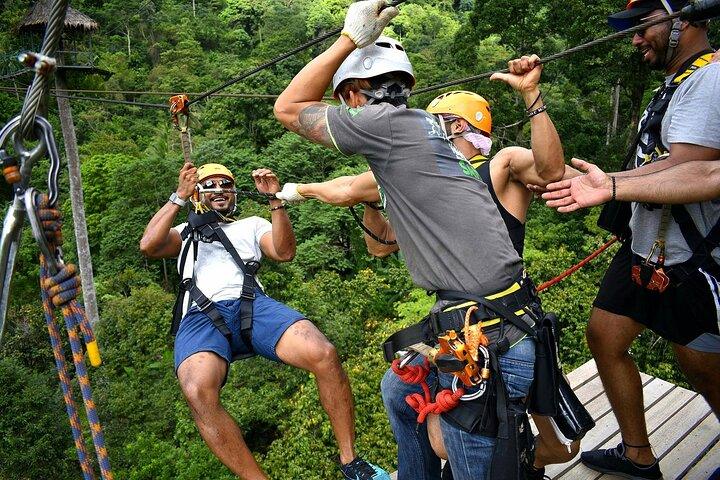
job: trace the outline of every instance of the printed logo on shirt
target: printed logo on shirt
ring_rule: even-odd
[[[353,117],[357,116],[358,114],[364,110],[364,106],[352,107],[346,106],[348,113]]]
[[[440,126],[437,121],[433,117],[429,116],[424,117],[428,124],[429,128],[427,132],[428,137],[433,138],[446,138],[445,134]]]

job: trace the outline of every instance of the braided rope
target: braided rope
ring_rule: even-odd
[[[41,288],[41,294],[44,310],[44,314],[52,348],[56,366],[66,408],[77,454],[84,480],[95,480],[95,476],[86,448],[81,424],[78,415],[73,393],[72,385],[69,377],[62,347],[60,333],[53,314],[54,308],[49,296],[45,290]]]
[[[427,357],[422,365],[407,365],[403,367],[399,367],[399,359],[395,359],[392,363],[391,367],[394,373],[404,382],[410,384],[420,384],[424,394],[412,393],[406,396],[406,402],[418,415],[417,421],[419,424],[424,423],[428,414],[440,414],[451,410],[457,406],[465,392],[462,388],[458,388],[454,393],[449,389],[444,389],[438,392],[435,396],[434,402],[426,379],[430,371],[429,362]]]
[[[537,287],[537,292],[540,292],[558,283],[574,273],[586,265],[603,252],[618,240],[618,239],[615,235],[612,238],[600,247],[585,258],[556,277],[543,283]]]
[[[34,79],[25,98],[21,112],[20,133],[22,139],[29,139],[33,129],[35,118],[43,96],[47,93],[49,86],[48,72],[44,71],[36,71]],[[55,0],[51,9],[41,51],[41,54],[50,57],[54,57],[59,44],[69,3],[69,0]]]
[[[77,269],[72,265],[65,266],[53,277],[49,273],[45,259],[41,255],[41,282],[43,301],[48,324],[55,322],[53,311],[55,307],[60,307],[64,318],[72,353],[73,361],[90,427],[94,445],[103,480],[112,480],[113,476],[105,443],[103,430],[99,418],[93,396],[87,369],[84,362],[84,354],[79,334],[78,327],[82,332],[89,354],[92,346],[96,342],[83,308],[78,302],[76,298],[80,290],[80,282],[77,276]],[[77,426],[71,416],[71,424],[74,436]],[[81,466],[85,472],[85,467],[81,459]]]

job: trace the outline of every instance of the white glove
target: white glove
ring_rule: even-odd
[[[347,12],[342,33],[352,40],[358,48],[362,48],[374,42],[381,34],[392,18],[398,15],[399,11],[395,6],[386,7],[389,3],[388,0],[365,0],[356,2],[350,5]]]
[[[299,184],[293,183],[286,183],[281,190],[275,194],[276,198],[283,200],[289,203],[299,203],[303,202],[308,199],[304,197],[297,190]]]

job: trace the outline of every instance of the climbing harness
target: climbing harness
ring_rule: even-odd
[[[10,282],[24,218],[28,218],[35,239],[40,249],[41,277],[41,291],[45,317],[59,378],[77,452],[84,478],[88,480],[95,480],[95,475],[86,450],[80,421],[74,399],[59,332],[54,315],[55,308],[61,308],[73,354],[73,359],[103,480],[111,480],[113,476],[101,426],[93,398],[78,330],[82,332],[89,359],[93,366],[99,366],[101,362],[98,346],[84,310],[77,300],[81,284],[75,266],[63,264],[61,248],[62,238],[60,214],[57,208],[60,161],[54,139],[51,126],[43,117],[35,116],[35,131],[40,143],[30,151],[26,150],[19,136],[21,116],[11,119],[0,132],[0,155],[3,161],[3,173],[6,180],[13,186],[14,199],[5,217],[0,245],[0,276],[2,295],[0,306],[0,335],[4,327],[4,321],[7,310]],[[47,184],[48,195],[41,194],[28,185],[33,163],[46,154],[50,158],[50,167]],[[5,145],[13,138],[15,156],[8,155]]]
[[[241,301],[240,308],[241,337],[250,353],[243,353],[235,355],[232,360],[247,358],[255,355],[252,345],[252,328],[253,306],[257,289],[262,291],[255,277],[261,263],[254,261],[244,262],[230,240],[222,229],[223,218],[215,211],[211,210],[200,214],[193,211],[189,213],[187,227],[180,233],[184,244],[178,263],[178,271],[182,278],[173,310],[173,317],[170,332],[173,337],[177,332],[185,312],[190,309],[192,301],[196,304],[198,309],[208,316],[214,325],[226,338],[228,342],[232,342],[232,333],[214,303],[205,296],[195,283],[195,276],[194,267],[198,257],[198,250],[201,243],[220,242],[231,257],[244,276],[242,290],[240,297]],[[186,266],[191,246],[193,258],[189,274],[186,274]]]

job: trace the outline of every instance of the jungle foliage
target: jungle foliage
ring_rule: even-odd
[[[177,279],[174,262],[143,259],[137,245],[147,222],[175,188],[182,159],[177,132],[172,129],[167,111],[85,101],[72,101],[81,156],[85,205],[102,319],[97,331],[105,364],[90,372],[116,478],[137,480],[233,478],[201,441],[174,377],[169,321]],[[71,5],[98,21],[101,30],[91,38],[95,64],[113,73],[108,77],[71,75],[71,89],[201,92],[341,24],[349,0],[74,0]],[[432,299],[414,287],[399,257],[379,261],[367,255],[361,233],[346,210],[310,202],[288,209],[298,238],[298,254],[291,264],[265,263],[260,275],[270,294],[308,315],[338,348],[353,387],[357,411],[358,450],[363,456],[392,470],[395,465],[395,447],[379,394],[379,382],[386,367],[378,346],[390,333],[423,317]],[[546,55],[609,33],[604,17],[625,2],[566,0],[561,5],[547,0],[409,0],[387,32],[403,41],[416,69],[419,87],[503,67],[507,60],[526,53]],[[37,248],[26,231],[14,275],[8,327],[0,349],[0,375],[4,380],[0,404],[0,479],[76,478],[80,476],[39,302]],[[256,358],[233,364],[223,395],[224,404],[240,425],[251,448],[273,479],[338,479],[333,436],[311,374]],[[644,69],[628,40],[604,45],[545,66],[542,89],[568,158],[583,157],[610,169],[617,168],[644,101],[662,77]],[[251,189],[250,171],[263,165],[272,168],[283,182],[318,181],[367,169],[362,158],[344,156],[312,144],[284,130],[272,117],[272,99],[215,97],[194,106],[193,140],[195,164],[218,161],[233,169],[242,189]],[[525,257],[530,274],[539,282],[552,278],[602,244],[609,236],[595,226],[598,210],[563,216],[535,203],[529,215]],[[567,372],[591,358],[583,335],[591,302],[614,249],[542,296],[546,310],[558,312],[563,324],[562,356]],[[482,81],[461,87],[481,93],[493,104],[495,151],[507,145],[529,145],[529,131],[520,102],[505,84]],[[320,45],[230,88],[231,92],[277,94],[306,62],[322,50]],[[632,349],[643,372],[683,384],[667,343],[646,332]],[[40,43],[17,30],[31,0],[5,0],[0,6],[0,49],[4,59]],[[64,250],[68,261],[76,261],[66,173],[62,173],[62,208],[66,218]],[[20,112],[22,96],[0,91],[0,118],[3,122]],[[268,216],[266,207],[248,199],[240,201],[240,214]],[[105,98],[163,103],[168,97],[115,93]],[[612,88],[620,86],[618,128],[612,131]],[[411,106],[425,107],[437,92],[412,97]],[[60,138],[57,110],[51,97],[48,117]],[[2,82],[4,86],[25,86],[30,77],[24,76]],[[5,183],[0,188],[4,206],[11,195]],[[40,171],[33,180],[42,186]]]

